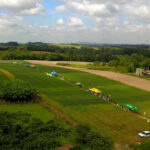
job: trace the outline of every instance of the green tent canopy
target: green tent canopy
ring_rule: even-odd
[[[134,111],[138,111],[140,109],[135,106],[131,104],[124,104],[122,105],[130,110]]]
[[[22,61],[19,61],[19,64],[22,64]]]
[[[78,82],[74,84],[78,85],[76,86],[83,86],[82,83]]]

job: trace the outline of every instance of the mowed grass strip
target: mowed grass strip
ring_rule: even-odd
[[[112,100],[120,104],[130,103],[136,106],[140,109],[140,113],[143,114],[146,112],[146,116],[149,117],[150,117],[150,106],[149,108],[150,102],[150,92],[146,91],[130,86],[127,85],[110,79],[96,75],[84,72],[73,70],[65,69],[61,68],[51,67],[51,70],[55,70],[65,77],[65,79],[69,80],[74,83],[79,82],[83,83],[86,89],[94,87],[100,89],[103,93],[105,95],[111,95],[111,100]],[[42,70],[47,70],[47,67],[42,67]]]
[[[44,107],[38,104],[0,104],[0,111],[15,112],[22,111],[22,112],[31,114],[33,117],[38,118],[45,122],[51,120],[56,119],[56,116],[47,109]]]
[[[94,84],[93,81],[96,75],[91,76],[91,80],[90,80],[85,84],[83,81],[82,76],[86,82],[86,78],[91,74],[59,68],[55,68],[44,66],[38,66],[38,69],[33,69],[20,65],[7,64],[7,65],[0,64],[0,68],[6,69],[10,72],[15,75],[16,78],[27,81],[33,86],[39,89],[39,93],[40,92],[47,96],[46,102],[51,105],[54,106],[75,120],[76,122],[81,123],[89,124],[98,132],[105,132],[107,129],[108,134],[114,138],[117,143],[134,143],[141,140],[138,136],[138,132],[149,129],[149,124],[145,121],[128,112],[124,112],[124,111],[110,104],[109,104],[97,97],[88,93],[61,80],[56,77],[52,77],[46,76],[46,72],[50,71],[55,70],[59,73],[65,76],[65,78],[69,79],[74,82],[79,81],[86,85],[91,82]],[[99,84],[94,83],[97,85]]]

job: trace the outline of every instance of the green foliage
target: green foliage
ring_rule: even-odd
[[[131,72],[135,72],[135,68],[136,69],[134,65],[134,63],[130,63],[126,65],[128,72],[133,73]]]
[[[100,69],[107,70],[111,70],[110,66],[111,67],[117,68],[119,70],[118,66],[119,67],[123,67],[124,72],[135,72],[136,67],[140,67],[144,68],[149,69],[150,65],[150,50],[146,49],[142,49],[143,47],[141,49],[135,48],[124,48],[118,47],[120,48],[112,47],[95,47],[75,45],[69,45],[49,44],[38,42],[32,43],[30,42],[26,44],[19,44],[15,42],[9,42],[7,43],[1,43],[0,51],[0,59],[7,60],[16,59],[27,60],[31,59],[32,60],[46,60],[57,61],[61,60],[72,61],[83,61],[94,62],[94,66],[99,66],[99,62],[103,62],[103,66],[106,67],[104,64],[109,63],[110,68],[98,68]],[[36,51],[41,52],[41,53],[35,53]],[[43,52],[50,52],[48,53],[42,53]],[[122,71],[120,68],[120,72]],[[119,57],[122,56],[123,58]]]
[[[119,61],[117,60],[113,60],[109,61],[109,66],[112,66],[117,67],[119,65]]]
[[[141,63],[141,67],[145,69],[150,69],[150,60],[148,59],[144,59]]]
[[[70,149],[71,150],[85,150],[85,148],[83,146],[79,145],[76,146]]]
[[[59,124],[58,122],[54,121],[49,121],[45,123],[36,118],[32,118],[30,114],[26,114],[21,112],[16,113],[0,112],[0,149],[3,150],[15,150],[19,149],[24,150],[55,150],[55,149],[63,144],[62,142],[64,137],[68,137],[70,132],[70,129],[66,129]]]
[[[1,88],[1,98],[5,100],[7,102],[29,102],[35,98],[37,96],[38,92],[35,88],[32,87],[27,83],[20,81],[6,81],[8,82],[4,82]]]
[[[101,65],[100,64],[100,62],[98,61],[96,61],[92,64],[95,66]]]
[[[79,125],[77,128],[77,132],[79,136],[78,135],[77,141],[82,145],[88,148],[90,148],[90,150],[112,150],[113,148],[113,140],[109,137],[105,137],[99,134],[94,131],[91,130],[89,126],[85,125]]]
[[[142,144],[138,147],[142,150],[150,150],[150,141],[146,141],[142,142]]]
[[[140,145],[136,145],[132,146],[134,147],[134,150],[150,150],[150,141],[148,140],[149,141],[143,141]]]

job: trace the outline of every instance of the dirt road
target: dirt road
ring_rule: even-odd
[[[44,65],[53,66],[69,69],[77,70],[86,72],[98,75],[103,76],[110,79],[118,81],[122,83],[128,84],[128,85],[145,90],[150,91],[150,80],[143,79],[136,77],[124,74],[118,73],[107,71],[94,70],[82,68],[77,68],[73,67],[63,66],[57,65],[58,61],[41,61],[31,60],[27,60],[28,62]],[[77,64],[77,62],[70,62],[68,63],[73,63]],[[82,62],[78,62],[78,64],[83,64]],[[86,63],[88,62],[84,62],[84,64]],[[59,62],[61,62],[60,60]]]

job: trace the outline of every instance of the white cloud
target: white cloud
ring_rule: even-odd
[[[56,9],[57,12],[62,12],[66,11],[66,7],[63,5],[59,6],[57,6]]]
[[[39,27],[43,29],[48,29],[50,27],[47,25],[43,25]]]
[[[4,9],[7,14],[0,14],[0,39],[4,39],[4,35],[10,35],[5,38],[12,40],[11,38],[21,40],[19,39],[24,39],[24,41],[35,41],[58,42],[76,42],[81,41],[107,43],[150,43],[150,0],[59,0],[65,4],[56,6],[56,12],[50,13],[43,17],[43,21],[41,26],[41,17],[38,24],[36,19],[37,24],[35,25],[26,21],[22,15],[40,15],[44,13],[43,0],[0,0],[0,9]],[[52,18],[52,20],[59,18],[53,25],[53,21],[47,20],[44,22],[49,22],[49,24],[44,24],[43,26],[44,19]],[[29,20],[32,22],[32,19]],[[63,15],[60,14],[63,13]]]
[[[68,12],[73,12],[73,11],[78,14],[89,18],[100,20],[107,17],[112,17],[117,16],[123,17],[131,21],[143,23],[149,23],[150,21],[150,1],[148,0],[72,0],[64,0],[65,4],[63,6],[64,9],[70,11]]]
[[[62,25],[64,24],[64,20],[61,18],[60,17],[57,21],[57,24]]]
[[[93,17],[102,16],[111,16],[115,14],[117,11],[118,13],[119,8],[116,4],[110,3],[94,2],[93,0],[93,2],[89,0],[73,0],[75,1],[69,0],[65,0],[66,4],[61,7],[63,7],[62,12],[64,8],[64,10],[68,10],[66,9],[70,10],[73,10],[83,14],[83,15],[88,16],[95,16]]]
[[[68,25],[71,26],[84,26],[84,24],[82,20],[80,18],[76,17],[70,17],[69,20]]]
[[[12,12],[21,14],[26,15],[40,15],[44,14],[43,0],[0,0],[0,9],[2,9],[7,10]]]
[[[149,23],[150,21],[150,2],[146,3],[143,2],[145,1],[138,1],[134,0],[136,1],[133,3],[130,4],[132,5],[126,4],[124,7],[124,13],[128,15],[130,19],[135,20],[133,21],[137,21],[143,23]]]

